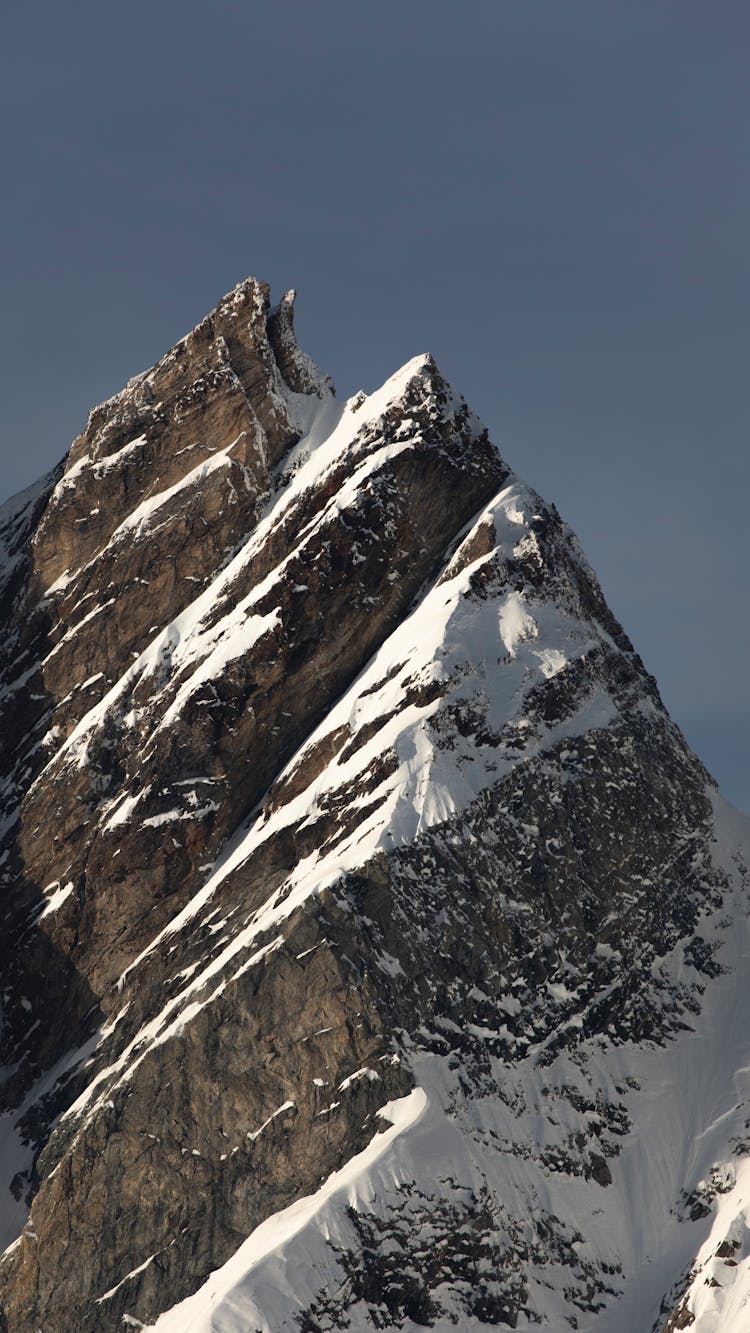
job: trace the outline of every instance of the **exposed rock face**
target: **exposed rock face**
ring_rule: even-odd
[[[8,1333],[90,1333],[122,1327],[303,1329],[447,1327],[678,1328],[712,1314],[698,1285],[723,1209],[732,1211],[724,1266],[743,1262],[741,1173],[721,1163],[744,1155],[746,1103],[733,1092],[745,1035],[739,927],[747,904],[746,825],[728,816],[700,763],[690,754],[559,514],[510,474],[485,431],[427,356],[410,363],[378,392],[337,406],[331,383],[295,345],[292,292],[272,311],[266,286],[248,279],[155,367],[93,413],[62,468],[0,512],[2,786],[4,1154],[0,1310]]]

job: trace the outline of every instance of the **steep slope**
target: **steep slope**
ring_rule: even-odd
[[[168,1330],[545,1327],[586,1329],[723,1328],[745,1295],[746,996],[747,822],[727,809],[662,707],[657,688],[610,612],[573,536],[553,509],[510,473],[481,425],[426,356],[411,362],[376,393],[336,404],[331,384],[295,346],[292,293],[271,311],[267,287],[248,279],[154,368],[94,412],[62,469],[1,512],[3,637],[2,870],[4,878],[2,1191],[5,1252],[0,1270],[0,1308],[8,1333],[154,1326]]]

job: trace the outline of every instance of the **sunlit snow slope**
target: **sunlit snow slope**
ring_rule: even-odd
[[[148,1327],[169,1331],[545,1328],[634,1333],[687,1327],[731,1333],[750,1327],[745,1156],[750,1149],[747,820],[728,808],[664,711],[656,688],[607,606],[575,539],[556,512],[508,470],[483,428],[428,357],[415,358],[376,392],[336,404],[331,385],[294,343],[291,295],[273,310],[265,286],[248,279],[156,366],[94,412],[61,471],[0,512],[4,565],[2,860],[6,898],[2,1168],[6,1251],[0,1270],[0,1307],[8,1333]]]

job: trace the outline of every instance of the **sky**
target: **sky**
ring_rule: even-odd
[[[7,8],[0,62],[2,130],[0,499],[31,482],[63,456],[93,406],[158,358],[243,276],[263,277],[277,294],[296,286],[298,340],[335,379],[340,396],[374,388],[411,356],[428,350],[486,423],[509,463],[574,525],[613,609],[659,682],[667,707],[731,800],[750,811],[747,583],[750,561],[748,414],[750,10],[746,0],[380,0],[376,6],[341,0],[130,0],[129,5],[41,0]]]

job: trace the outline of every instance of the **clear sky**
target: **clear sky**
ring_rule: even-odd
[[[127,5],[41,0],[6,8],[0,64],[3,157],[0,496],[21,488],[63,455],[93,405],[157,358],[243,276],[255,273],[280,291],[297,286],[299,340],[335,379],[341,395],[376,386],[410,356],[427,349],[482,416],[508,459],[575,527],[617,613],[662,689],[668,707],[731,798],[750,810],[748,427],[750,8],[746,0],[382,0],[373,5],[341,0],[130,0]]]

